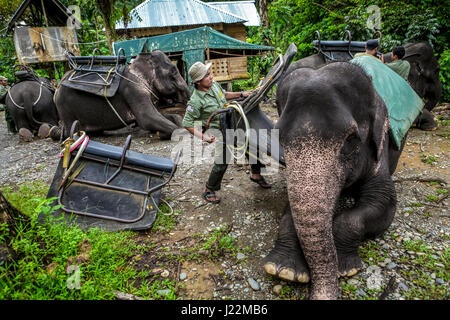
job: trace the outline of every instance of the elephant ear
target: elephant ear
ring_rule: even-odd
[[[383,150],[385,143],[387,138],[388,140],[389,121],[387,109],[384,102],[377,93],[374,98],[374,105],[375,105],[373,117],[373,123],[371,135],[371,139],[373,146],[374,144],[377,167],[378,169],[381,162]]]

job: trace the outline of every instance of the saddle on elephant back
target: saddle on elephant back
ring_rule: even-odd
[[[104,97],[113,97],[116,93],[119,86],[122,74],[125,68],[126,58],[124,55],[120,55],[123,50],[120,49],[117,56],[95,56],[96,48],[91,56],[76,56],[69,52],[65,53],[69,63],[73,70],[70,73],[67,78],[62,79],[61,85],[74,89]]]
[[[361,52],[365,52],[365,48],[366,42],[360,41],[352,41],[351,32],[348,30],[345,31],[342,40],[321,40],[319,31],[317,29],[314,34],[313,46],[324,58],[326,62],[347,61],[353,59],[355,54]],[[381,46],[381,32],[377,31],[378,39]]]
[[[16,79],[15,84],[25,81],[34,81],[47,88],[53,93],[55,92],[55,89],[51,84],[47,78],[43,77],[39,77],[32,68],[23,64],[18,64],[13,67],[14,73],[14,75]],[[14,70],[19,69],[18,72]]]
[[[282,148],[279,144],[278,135],[273,135],[274,123],[264,114],[259,105],[267,98],[267,94],[282,77],[292,61],[297,51],[297,46],[293,43],[288,48],[284,55],[279,55],[273,64],[267,75],[260,82],[252,94],[240,102],[235,101],[225,105],[223,110],[219,110],[212,114],[208,120],[208,123],[214,117],[218,115],[221,123],[222,135],[227,139],[227,129],[242,129],[246,132],[250,132],[248,136],[248,147],[246,153],[250,161],[261,160],[263,154],[269,156],[280,164],[285,166],[284,154]]]
[[[131,135],[128,136],[123,147],[113,146],[94,141],[90,141],[84,132],[77,131],[79,121],[75,121],[71,130],[71,137],[62,144],[63,149],[60,155],[60,160],[47,196],[49,200],[55,201],[57,210],[50,213],[52,217],[63,221],[69,225],[76,224],[82,229],[97,228],[110,231],[129,230],[145,230],[151,228],[156,219],[156,215],[160,204],[162,188],[171,180],[176,170],[181,151],[178,153],[175,160],[143,154],[129,150],[131,143]],[[44,213],[40,213],[38,221],[45,223],[50,218]]]

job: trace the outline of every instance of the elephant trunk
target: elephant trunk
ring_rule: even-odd
[[[338,282],[338,265],[336,249],[334,242],[332,228],[334,210],[343,184],[343,172],[342,167],[339,163],[337,153],[338,149],[332,146],[321,146],[319,141],[307,143],[293,144],[291,148],[284,148],[287,166],[287,183],[288,195],[294,222],[299,240],[311,271],[312,288],[311,299],[337,299],[339,293]]]

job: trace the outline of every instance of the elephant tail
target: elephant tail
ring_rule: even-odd
[[[38,128],[45,122],[38,121],[34,116],[33,110],[38,103],[40,102],[42,95],[43,88],[43,84],[41,81],[39,88],[39,92],[38,96],[35,101],[31,104],[27,103],[26,105],[25,103],[25,110],[27,117],[32,126]]]

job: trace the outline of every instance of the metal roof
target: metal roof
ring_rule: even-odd
[[[132,18],[127,27],[129,29],[161,27],[193,25],[199,25],[219,23],[246,23],[247,19],[225,10],[218,6],[214,6],[208,3],[205,3],[199,0],[146,0],[131,11],[130,15]],[[123,21],[119,21],[115,26],[116,30],[124,29]],[[134,17],[137,14],[139,18]]]
[[[208,2],[208,4],[221,9],[229,12],[243,18],[248,21],[243,25],[247,26],[261,26],[261,20],[258,12],[255,5],[255,0],[249,1],[242,1],[212,2]]]

